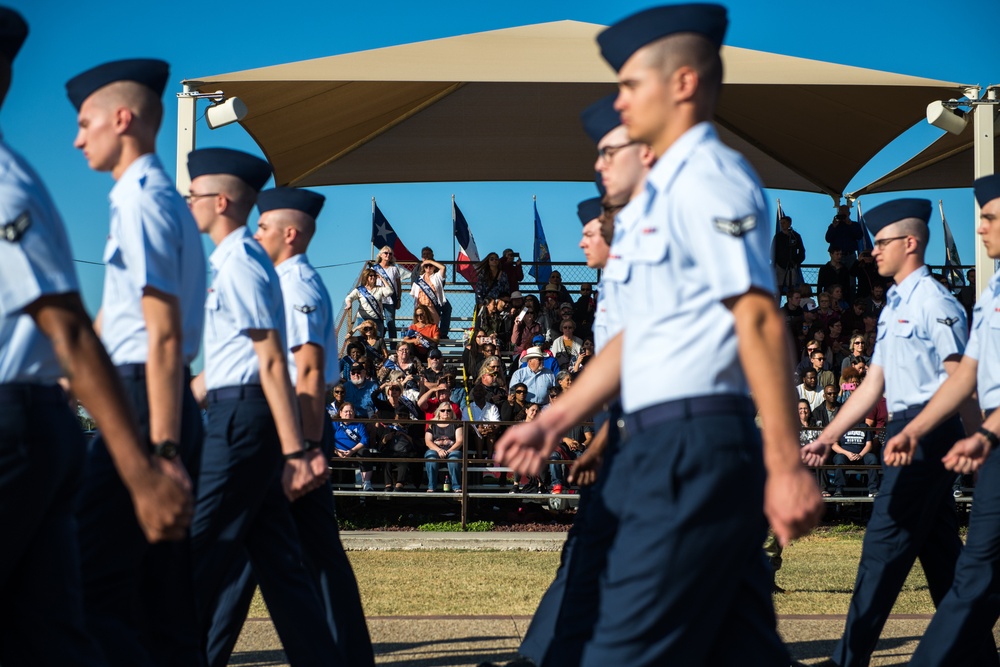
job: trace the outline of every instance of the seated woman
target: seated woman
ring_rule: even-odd
[[[384,383],[388,378],[391,371],[398,370],[403,371],[406,377],[416,379],[422,374],[424,367],[414,353],[412,345],[408,342],[402,342],[399,345],[395,354],[391,355],[384,363],[378,373],[378,378],[380,383]],[[407,380],[404,380],[404,385]]]
[[[841,404],[845,403],[850,396],[857,388],[861,381],[861,376],[857,369],[853,366],[847,366],[841,373],[839,387],[840,391],[837,400]]]
[[[594,344],[592,340],[584,340],[581,348],[581,352],[578,356],[576,361],[569,369],[572,374],[575,375],[582,371],[583,367],[593,358],[594,352]]]
[[[378,335],[378,330],[376,326],[373,322],[367,320],[362,322],[354,328],[354,332],[360,334],[358,340],[364,347],[364,354],[376,367],[382,363],[387,357],[387,352],[384,339]]]
[[[437,407],[425,436],[425,442],[427,449],[423,457],[428,460],[425,465],[428,481],[428,487],[427,492],[434,492],[437,488],[437,477],[440,464],[435,461],[448,461],[448,468],[453,491],[461,491],[460,464],[451,461],[461,460],[464,441],[464,433],[460,423],[456,421],[454,412],[450,403],[442,402]]]
[[[365,350],[364,346],[356,342],[350,342],[347,346],[345,355],[340,362],[341,378],[345,381],[349,381],[350,368],[356,363],[360,363],[365,354]]]
[[[843,370],[850,366],[854,366],[859,360],[867,365],[870,361],[870,357],[865,354],[865,337],[860,334],[856,334],[849,340],[849,355],[842,361],[840,369]]]
[[[378,275],[372,268],[367,268],[362,271],[359,285],[345,297],[345,310],[351,312],[353,301],[358,301],[359,307],[356,317],[356,324],[360,324],[367,320],[376,324],[379,336],[384,335],[383,320],[384,315],[382,305],[384,300],[388,297],[392,297],[393,291],[392,287],[385,286],[381,287],[377,286]]]
[[[418,457],[418,453],[413,438],[410,425],[402,423],[413,418],[406,406],[400,404],[395,410],[392,420],[379,424],[379,439],[382,455],[389,459],[401,459]],[[384,469],[385,491],[402,491],[405,485],[411,479],[411,470],[414,464],[402,461],[386,462]],[[396,391],[400,390],[397,385]]]
[[[339,382],[331,387],[327,393],[327,411],[329,419],[334,420],[339,417],[340,410],[345,400],[346,392],[343,382]]]
[[[413,322],[409,327],[404,337],[411,340],[417,357],[426,363],[428,351],[437,347],[439,336],[438,326],[432,320],[431,312],[426,306],[418,305],[414,307]]]
[[[501,269],[499,257],[496,252],[491,252],[486,257],[476,268],[477,278],[475,289],[477,304],[482,305],[489,299],[504,295],[509,295],[511,290],[507,276]]]
[[[546,493],[548,489],[542,476],[530,476],[524,475],[512,489],[510,493],[522,493],[529,492]],[[553,493],[561,493],[563,488],[564,464],[551,463],[549,467],[549,472]],[[533,403],[528,403],[525,413],[525,422],[533,421],[540,413],[542,409],[540,405]],[[558,461],[567,459],[564,451],[560,451],[561,444],[548,456],[551,461]],[[558,389],[556,386],[551,389]]]
[[[571,368],[576,362],[582,350],[582,340],[575,336],[576,324],[571,320],[563,319],[560,324],[560,330],[562,335],[555,339],[551,345],[551,351],[558,362],[560,368]]]
[[[339,419],[333,422],[334,438],[334,459],[345,459],[353,457],[369,457],[369,442],[368,433],[364,424],[350,421],[355,418],[355,410],[353,404],[345,401],[341,404]],[[363,491],[373,491],[371,479],[374,466],[370,463],[360,463],[362,486]]]
[[[501,421],[510,422],[524,421],[526,418],[526,412],[529,405],[527,402],[527,386],[522,383],[518,383],[510,387],[507,400],[500,406],[501,414]]]

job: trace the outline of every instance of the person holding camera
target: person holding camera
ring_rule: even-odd
[[[520,282],[524,279],[524,274],[520,254],[515,252],[512,249],[508,248],[503,250],[499,263],[501,271],[506,275],[510,291],[518,291]]]
[[[846,205],[840,205],[836,214],[825,235],[825,240],[830,244],[831,252],[838,249],[843,253],[842,257],[845,267],[849,268],[854,264],[859,243],[862,238],[862,232],[861,225],[850,219],[850,208]]]

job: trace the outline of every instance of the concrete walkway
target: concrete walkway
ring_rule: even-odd
[[[344,531],[340,534],[345,548],[350,551],[387,550],[445,550],[449,549],[462,550],[535,551],[560,551],[566,538],[567,532],[434,532],[412,531]]]

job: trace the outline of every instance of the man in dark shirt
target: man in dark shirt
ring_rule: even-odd
[[[877,267],[871,255],[871,250],[864,250],[859,255],[858,260],[850,269],[850,274],[856,281],[856,296],[861,298],[868,297],[871,293],[873,287],[877,284],[882,285],[884,290],[884,280],[878,273]]]
[[[873,438],[866,422],[862,421],[844,434],[840,441],[832,446],[833,453],[832,464],[838,466],[844,466],[853,463],[873,466],[879,463],[878,457],[873,453]],[[868,497],[875,498],[878,494],[880,476],[878,470],[870,470],[866,472],[868,491]],[[837,468],[834,472],[834,497],[842,497],[846,480],[843,468]]]
[[[830,260],[820,268],[817,282],[818,292],[829,292],[833,285],[840,285],[843,289],[844,297],[849,301],[853,299],[854,289],[854,282],[847,267],[843,262],[844,252],[831,245],[829,250]]]
[[[772,240],[771,249],[771,255],[776,274],[777,284],[781,294],[787,294],[789,290],[797,287],[803,282],[800,267],[805,259],[805,251],[801,236],[792,227],[792,218],[786,215],[779,220],[780,228]]]
[[[781,308],[781,313],[784,317],[793,339],[798,336],[801,331],[805,316],[803,308],[801,306],[801,292],[797,289],[792,289],[789,293],[786,302]]]
[[[865,329],[864,319],[866,312],[865,305],[867,301],[863,298],[858,297],[853,300],[851,307],[846,310],[841,316],[842,329],[843,333],[849,336],[853,335],[855,332],[864,333]]]
[[[837,397],[838,393],[837,388],[834,384],[826,384],[824,387],[824,403],[812,411],[810,421],[815,425],[821,427],[827,426],[834,418],[841,406],[837,401]]]
[[[867,312],[874,315],[877,321],[878,316],[885,305],[885,286],[882,284],[874,284],[871,295],[867,298],[865,303]]]
[[[596,296],[593,292],[592,285],[585,283],[580,286],[580,296],[574,304],[574,320],[577,325],[577,336],[584,340],[593,340],[593,332],[594,316],[596,309]]]

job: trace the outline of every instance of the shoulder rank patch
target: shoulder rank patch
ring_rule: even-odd
[[[6,224],[0,225],[0,237],[8,242],[13,243],[18,242],[21,238],[26,230],[31,227],[32,221],[28,211],[25,211],[13,221]]]
[[[316,310],[316,306],[302,305],[293,305],[294,309],[305,314],[310,314]]]
[[[721,218],[715,218],[714,223],[717,230],[737,238],[740,238],[750,231],[756,228],[757,222],[755,215],[750,215],[743,218],[730,220]]]
[[[950,327],[960,320],[957,318],[937,318],[937,322],[945,325]]]

